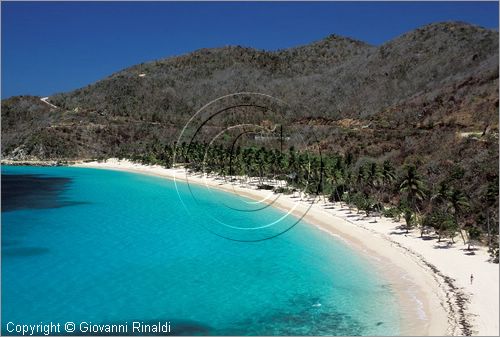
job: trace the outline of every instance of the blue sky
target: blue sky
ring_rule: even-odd
[[[46,96],[54,93],[76,89],[98,80],[114,72],[134,64],[185,53],[201,48],[239,45],[271,50],[306,44],[333,33],[347,36],[377,45],[425,24],[440,21],[459,20],[498,30],[498,2],[323,2],[307,3],[303,2],[227,3],[117,2],[98,3],[94,2],[65,3],[57,2],[2,2],[2,66],[2,98],[23,94]]]

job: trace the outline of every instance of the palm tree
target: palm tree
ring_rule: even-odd
[[[415,166],[410,165],[406,167],[406,171],[402,178],[402,182],[400,185],[400,192],[406,193],[406,197],[410,211],[418,214],[419,210],[418,203],[424,199],[425,195],[425,186],[418,173]],[[419,216],[416,216],[414,218],[418,220]],[[405,218],[407,217],[405,214]]]
[[[470,206],[466,196],[463,192],[458,189],[453,189],[449,195],[449,200],[451,208],[452,206],[454,219],[459,231],[465,245],[467,243],[463,234],[463,231],[459,223],[459,218],[462,212]]]
[[[335,165],[330,166],[326,176],[327,182],[331,187],[331,197],[332,201],[340,201],[342,208],[342,200],[338,190],[344,191],[345,188],[344,173],[336,161]]]
[[[445,181],[444,181],[439,184],[439,185],[438,189],[435,194],[431,197],[431,200],[436,202],[439,204],[443,204],[447,207],[447,203],[450,198],[451,191],[448,185]]]
[[[387,160],[383,162],[382,168],[380,173],[382,182],[381,186],[382,192],[384,194],[386,190],[391,187],[393,183],[396,179],[396,176],[394,168],[391,162]]]
[[[412,165],[408,166],[405,174],[400,185],[400,191],[406,193],[411,206],[416,208],[416,203],[423,200],[425,196],[425,186],[423,182],[417,172],[416,168]]]
[[[373,196],[375,200],[374,205],[369,205],[368,207],[375,206],[379,213],[381,213],[380,204],[380,196],[379,196],[382,183],[382,176],[379,168],[376,162],[373,162],[369,165],[367,177],[367,182]],[[370,201],[370,197],[366,200]],[[376,216],[375,219],[376,222]]]
[[[383,182],[388,185],[392,183],[392,182],[396,180],[396,176],[394,171],[394,167],[392,165],[390,161],[386,160],[383,164],[381,174]]]
[[[346,190],[344,193],[344,200],[348,206],[349,207],[349,211],[351,214],[351,206],[352,196],[354,193],[354,178],[352,170],[348,169],[345,176],[346,186]]]
[[[496,212],[492,211],[492,209],[498,208],[499,196],[499,178],[497,174],[490,182],[485,190],[482,194],[481,201],[483,203],[486,215],[486,220],[488,240],[488,246],[490,251],[497,249],[498,253],[498,245],[492,245],[492,228],[498,228],[498,225],[491,226],[491,220],[495,221],[495,216]]]
[[[435,228],[439,235],[438,243],[441,239],[441,235],[443,232],[445,227],[449,227],[444,223],[450,220],[442,214],[448,214],[449,202],[451,191],[448,185],[447,181],[442,181],[439,185],[435,193],[431,196],[430,200],[432,203],[432,209],[430,214],[425,218],[430,221],[426,221],[427,226]],[[422,227],[422,233],[424,230]]]
[[[356,187],[358,191],[362,191],[366,185],[366,181],[368,176],[368,170],[366,166],[367,165],[361,165],[358,169],[358,171],[356,177],[356,183],[357,187]]]

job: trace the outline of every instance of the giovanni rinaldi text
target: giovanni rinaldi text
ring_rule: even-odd
[[[77,333],[93,335],[97,333],[101,334],[112,333],[134,333],[143,334],[147,333],[160,334],[167,334],[171,332],[171,325],[169,321],[160,321],[152,323],[147,323],[140,321],[125,322],[121,324],[102,324],[84,321],[79,323],[69,322],[62,323],[56,322],[41,322],[37,324],[25,324],[13,322],[8,322],[5,327],[5,331],[9,334],[28,336],[34,336],[45,335],[45,336],[77,332]]]

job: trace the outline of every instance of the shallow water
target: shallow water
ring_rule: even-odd
[[[173,334],[273,335],[394,335],[400,332],[397,299],[391,288],[368,260],[354,252],[341,241],[315,228],[279,211],[227,193],[193,185],[179,184],[160,178],[115,171],[62,167],[2,167],[2,332],[7,334],[6,323],[25,324],[74,321],[78,327],[80,322],[91,322],[95,324],[129,324],[133,321],[152,322],[170,322]],[[274,238],[256,242],[241,242],[233,240],[260,240],[280,234]]]

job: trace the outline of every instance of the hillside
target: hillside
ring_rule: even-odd
[[[168,145],[177,139],[180,129],[194,112],[208,102],[223,95],[241,91],[263,92],[282,99],[291,106],[283,122],[299,132],[313,132],[320,137],[324,151],[353,154],[359,161],[364,158],[389,159],[400,165],[409,162],[418,164],[422,171],[440,172],[431,180],[436,181],[457,165],[466,168],[469,192],[498,173],[498,32],[459,22],[429,24],[377,47],[348,38],[333,35],[308,45],[272,52],[240,47],[228,47],[198,50],[189,54],[136,65],[113,74],[102,80],[75,91],[53,95],[48,100],[59,108],[54,109],[34,96],[19,96],[2,101],[2,156],[11,159],[82,159],[143,154],[155,144]]]
[[[17,153],[42,158],[81,158],[116,155],[120,150],[141,140],[144,144],[157,137],[162,142],[171,141],[189,116],[205,103],[222,95],[240,91],[253,91],[271,94],[289,103],[292,108],[288,118],[298,123],[326,124],[335,129],[340,120],[347,118],[371,121],[374,129],[407,130],[404,132],[434,128],[458,131],[498,130],[498,33],[462,23],[439,23],[426,26],[408,33],[378,47],[370,46],[362,42],[333,35],[309,45],[273,52],[237,47],[229,47],[199,50],[187,55],[145,63],[125,69],[98,82],[72,92],[53,95],[48,99],[60,109],[48,109],[47,105],[32,97],[16,97],[2,101],[2,155],[10,157]]]

